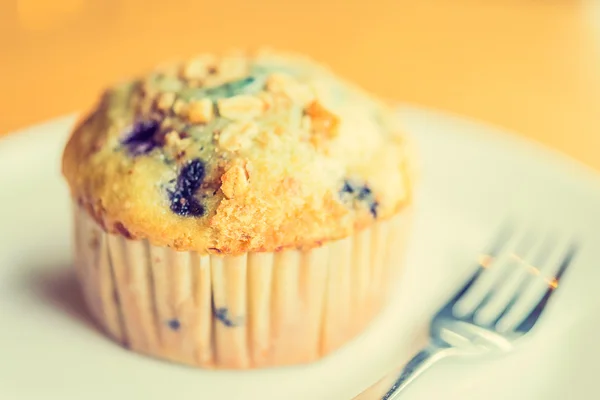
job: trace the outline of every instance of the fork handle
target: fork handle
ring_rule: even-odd
[[[431,342],[429,345],[417,353],[402,369],[394,382],[388,391],[381,398],[381,400],[394,400],[398,398],[401,392],[413,382],[418,377],[430,367],[437,362],[446,357],[452,354],[452,348],[437,345]]]

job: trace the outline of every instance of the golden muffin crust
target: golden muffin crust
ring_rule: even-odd
[[[63,172],[70,186],[73,198],[107,231],[136,239],[146,238],[156,245],[168,246],[183,251],[234,254],[250,251],[275,251],[285,248],[310,248],[326,241],[345,237],[379,219],[388,219],[410,202],[410,183],[405,142],[390,110],[380,101],[337,77],[324,67],[300,56],[262,50],[255,52],[231,52],[220,55],[204,54],[183,62],[161,67],[140,78],[108,89],[95,109],[75,128],[63,154]]]

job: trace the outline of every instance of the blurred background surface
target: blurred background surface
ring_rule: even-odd
[[[304,52],[330,65],[340,74],[383,96],[398,100],[446,110],[502,126],[561,150],[600,170],[600,0],[280,0],[220,0],[0,0],[0,134],[57,116],[90,107],[104,86],[123,77],[137,73],[161,61],[209,50],[264,45]]]

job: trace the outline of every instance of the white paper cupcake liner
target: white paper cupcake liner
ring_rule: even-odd
[[[402,268],[411,214],[407,209],[388,221],[380,221],[348,238],[332,242],[308,251],[289,250],[273,253],[248,253],[238,256],[204,255],[193,252],[179,252],[169,248],[153,246],[145,240],[137,241],[106,233],[83,209],[75,207],[75,261],[85,298],[93,315],[111,337],[132,350],[157,357],[205,368],[251,368],[302,363],[314,361],[343,345],[364,329],[385,304]]]

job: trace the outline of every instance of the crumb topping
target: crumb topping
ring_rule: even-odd
[[[63,169],[75,199],[108,231],[116,233],[126,231],[131,238],[147,238],[156,244],[206,253],[237,253],[247,251],[269,251],[289,247],[310,247],[327,240],[342,238],[380,218],[389,218],[410,202],[410,178],[405,142],[389,109],[374,97],[337,77],[325,67],[300,56],[261,50],[253,53],[233,52],[220,55],[204,54],[178,64],[160,67],[141,77],[109,89],[96,107],[76,128],[64,152]]]

